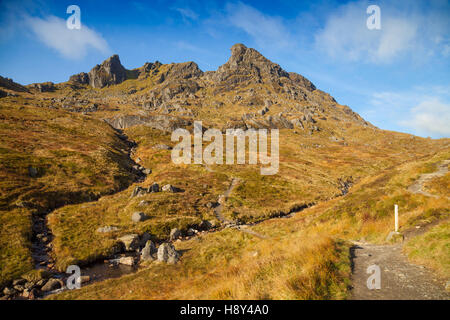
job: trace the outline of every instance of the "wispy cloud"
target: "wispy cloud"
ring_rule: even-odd
[[[438,9],[426,9],[426,2],[418,1],[416,7],[408,1],[385,2],[380,1],[379,5],[381,10],[381,30],[369,30],[366,25],[367,18],[366,9],[370,3],[366,1],[360,1],[346,4],[333,11],[329,15],[323,28],[315,34],[315,47],[326,53],[331,57],[352,62],[359,61],[377,63],[389,63],[404,55],[408,55],[414,58],[422,59],[433,55],[446,54],[449,38],[448,32],[449,24],[447,16]],[[450,9],[449,4],[443,4],[445,11]]]
[[[199,15],[191,9],[187,8],[176,8],[172,9],[180,13],[184,21],[184,22],[188,22],[190,20],[196,21],[199,17]]]
[[[86,55],[89,48],[92,48],[101,52],[106,53],[110,51],[107,41],[99,34],[85,25],[82,25],[81,29],[68,29],[65,20],[54,16],[48,16],[43,18],[27,16],[25,19],[25,24],[29,26],[34,34],[37,36],[37,39],[49,47],[54,49],[66,58],[73,59],[78,59],[82,58]]]
[[[292,43],[290,33],[282,18],[272,16],[265,14],[254,8],[248,5],[239,2],[237,3],[228,3],[225,8],[226,16],[225,15],[226,22],[237,28],[242,30],[252,37],[257,44],[262,47],[277,47],[281,49],[285,48]]]
[[[435,99],[427,100],[422,102],[412,109],[410,115],[404,120],[400,122],[403,126],[417,130],[420,134],[438,137],[450,137],[450,103],[445,103],[436,98]]]
[[[413,88],[407,91],[389,92],[378,92],[373,94],[369,102],[372,107],[372,113],[374,117],[378,116],[382,119],[393,118],[396,123],[409,131],[422,136],[429,136],[437,138],[444,137],[450,137],[450,86],[423,86]]]

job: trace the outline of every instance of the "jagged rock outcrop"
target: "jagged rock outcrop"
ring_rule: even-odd
[[[25,87],[13,81],[11,78],[7,78],[0,76],[0,87],[14,91],[21,92],[29,92],[29,90]]]
[[[188,126],[192,123],[190,121],[176,117],[169,116],[163,115],[147,116],[131,115],[124,116],[110,119],[104,119],[105,123],[106,122],[116,129],[126,129],[126,128],[138,125],[143,125],[151,127],[160,130],[170,132],[178,128]]]
[[[231,57],[225,64],[219,67],[217,71],[208,75],[214,81],[225,81],[231,84],[251,80],[256,82],[271,81],[277,81],[281,77],[289,78],[289,74],[280,67],[279,65],[272,62],[266,58],[257,51],[242,44],[234,44],[231,49]]]
[[[83,72],[81,72],[81,73],[73,75],[69,78],[69,81],[80,84],[89,84],[89,76],[87,73]]]
[[[100,88],[104,87],[108,85],[118,84],[126,80],[127,76],[126,69],[122,65],[118,55],[113,55],[105,61],[100,65],[95,66],[89,73],[89,82],[92,87],[96,88]]]
[[[51,92],[55,90],[55,86],[53,82],[45,82],[41,83],[34,83],[26,86],[29,88],[37,90],[39,92]]]

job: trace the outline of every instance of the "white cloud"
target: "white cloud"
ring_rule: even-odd
[[[447,51],[445,47],[448,43],[448,18],[437,9],[429,9],[425,10],[422,6],[424,2],[417,2],[417,7],[407,1],[386,2],[380,1],[379,5],[381,13],[381,30],[369,30],[366,25],[366,21],[369,16],[366,12],[369,2],[365,1],[349,3],[340,7],[329,15],[323,28],[315,34],[315,46],[334,58],[350,61],[360,61],[380,63],[389,63],[405,54],[421,59],[434,54],[445,54]]]
[[[281,18],[266,15],[254,8],[245,4],[238,2],[240,3],[228,3],[226,6],[226,19],[228,23],[237,28],[241,29],[251,36],[259,46],[264,47],[270,46],[271,47],[285,48],[291,44],[290,34],[288,30],[285,26]]]
[[[411,110],[410,117],[405,120],[400,122],[404,126],[415,129],[419,132],[427,135],[441,137],[450,137],[450,104],[441,102],[440,100],[435,98],[436,99],[427,100],[422,102]]]
[[[174,10],[178,11],[181,15],[184,21],[186,22],[189,20],[197,20],[199,17],[199,15],[195,12],[192,10],[188,8],[174,8]]]
[[[82,24],[81,29],[68,29],[66,25],[66,20],[53,16],[48,16],[42,19],[37,17],[31,17],[29,16],[25,18],[25,22],[35,34],[39,40],[49,47],[50,47],[56,50],[66,58],[74,59],[78,59],[82,58],[86,55],[89,48],[95,49],[105,53],[109,52],[109,48],[105,39],[99,34],[93,30]]]
[[[371,109],[366,112],[370,116],[371,120],[377,120],[381,122],[389,121],[400,126],[402,131],[408,131],[421,136],[430,136],[435,138],[450,137],[450,86],[422,86],[412,88],[406,91],[390,92],[382,92],[374,93],[368,100]]]

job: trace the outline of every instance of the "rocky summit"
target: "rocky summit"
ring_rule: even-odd
[[[356,250],[389,252],[390,262],[416,272],[399,254],[403,250],[419,261],[423,261],[442,277],[448,277],[448,265],[428,246],[431,229],[434,244],[444,253],[448,230],[448,164],[450,143],[448,139],[427,139],[377,128],[300,74],[287,71],[255,50],[235,43],[228,60],[214,71],[202,71],[195,62],[174,63],[148,62],[134,69],[125,68],[116,54],[89,70],[73,75],[63,83],[43,82],[24,86],[0,76],[0,299],[62,298],[66,299],[344,299],[366,288],[365,263],[372,263],[371,257]],[[258,165],[245,161],[227,163],[225,152],[214,151],[216,158],[224,161],[175,162],[173,157],[179,150],[179,141],[171,134],[180,128],[189,133],[203,134],[203,139],[187,141],[187,148],[205,150],[226,141],[228,129],[263,129],[280,134],[264,141],[270,146],[279,141],[278,149],[258,158]],[[82,290],[66,290],[66,269],[72,265],[79,265],[85,278]],[[279,155],[279,167],[275,174],[262,175],[259,167],[269,156]],[[393,228],[393,206],[398,204],[401,214],[398,241],[385,242]],[[408,283],[393,275],[392,286],[411,289]],[[244,149],[243,160],[249,159],[264,146],[260,143],[258,150]],[[445,291],[436,284],[432,296],[445,297]],[[367,241],[386,243],[377,247],[366,246]],[[423,284],[435,277],[424,275]],[[355,284],[355,293],[350,292],[350,281]],[[214,139],[205,133],[214,128]],[[90,283],[114,278],[100,285]],[[357,258],[354,270],[351,251]],[[122,276],[138,271],[132,278]]]

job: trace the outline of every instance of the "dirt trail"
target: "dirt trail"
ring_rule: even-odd
[[[357,300],[417,300],[421,299],[446,300],[450,300],[450,293],[445,290],[445,282],[424,267],[410,263],[402,253],[402,249],[403,245],[401,243],[390,245],[376,245],[360,242],[355,242],[351,250],[352,262],[352,280],[353,284],[352,293],[352,299]],[[445,175],[448,171],[448,165],[450,161],[446,160],[438,166],[437,172],[421,175],[417,181],[407,189],[408,191],[421,194],[432,197],[439,197],[423,191],[423,186],[425,182],[433,178]],[[371,274],[367,273],[367,268],[372,265],[376,265],[380,267],[381,277],[381,289],[377,289],[369,290],[367,286],[367,280]],[[434,221],[433,223],[408,230],[404,232],[405,239],[412,238],[426,232],[428,229],[443,221]]]
[[[233,222],[226,219],[225,218],[222,213],[223,207],[227,199],[234,188],[240,181],[238,178],[233,178],[228,188],[224,193],[224,194],[219,197],[219,204],[218,206],[214,208],[214,213],[217,219],[222,222],[228,224],[234,223]]]
[[[351,252],[354,261],[352,266],[353,272],[352,278],[353,282],[352,299],[357,300],[422,300],[420,299],[446,300],[450,300],[450,294],[446,292],[443,280],[440,280],[430,271],[421,266],[411,264],[401,252],[402,248],[402,244],[390,245],[374,245],[363,243],[356,243]],[[367,286],[367,279],[371,276],[367,272],[367,268],[372,265],[376,265],[380,267],[381,275],[381,289],[377,289],[369,290]]]
[[[424,184],[430,180],[434,178],[444,176],[448,171],[448,165],[450,164],[450,160],[445,160],[438,166],[437,171],[436,171],[432,173],[422,174],[417,181],[408,188],[408,191],[415,194],[421,194],[426,196],[435,198],[439,198],[439,196],[437,195],[432,194],[426,191],[424,191]],[[447,199],[450,199],[450,197],[447,197]]]

